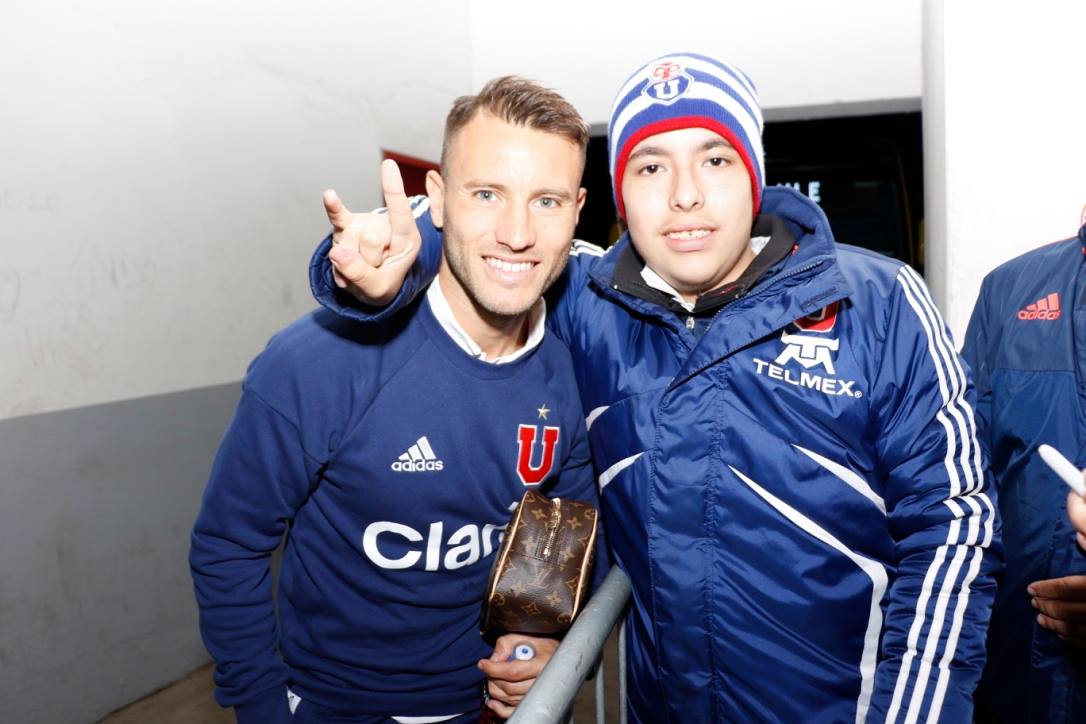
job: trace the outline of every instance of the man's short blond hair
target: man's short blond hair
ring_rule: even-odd
[[[509,75],[490,80],[476,95],[467,95],[457,98],[446,118],[441,159],[444,168],[452,140],[457,132],[479,113],[484,111],[505,122],[562,136],[577,145],[581,152],[581,164],[583,169],[589,137],[587,125],[573,106],[558,93],[526,78]]]

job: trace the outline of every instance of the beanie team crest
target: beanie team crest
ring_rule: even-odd
[[[750,176],[754,215],[758,214],[764,183],[764,163],[762,143],[763,118],[755,87],[750,79],[739,69],[706,56],[690,53],[675,53],[654,59],[635,72],[622,86],[613,104],[608,129],[608,150],[616,207],[622,219],[626,216],[621,190],[621,182],[628,157],[636,145],[649,136],[685,128],[698,127],[713,131],[727,140],[739,154]]]

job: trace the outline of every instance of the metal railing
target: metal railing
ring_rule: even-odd
[[[596,724],[605,724],[603,669],[601,653],[608,636],[623,613],[630,596],[630,584],[625,574],[615,565],[599,588],[589,600],[541,674],[507,723],[512,724],[559,724],[570,708],[578,691],[594,664],[599,661],[596,677]],[[620,627],[618,665],[620,722],[626,723],[625,645],[624,627]]]

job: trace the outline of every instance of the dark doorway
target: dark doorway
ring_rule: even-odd
[[[586,203],[582,210],[575,232],[575,237],[606,248],[615,242],[621,234],[618,225],[616,209],[612,192],[608,159],[606,135],[592,135],[589,142],[585,169],[582,180],[582,185],[587,191]]]
[[[922,273],[923,183],[921,113],[915,112],[867,116],[767,123],[764,134],[767,183],[788,185],[806,194],[821,205],[829,220],[837,241],[874,250],[908,263]]]

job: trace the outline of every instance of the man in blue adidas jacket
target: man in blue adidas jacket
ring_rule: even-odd
[[[615,197],[630,231],[607,252],[577,241],[551,324],[573,353],[612,553],[632,582],[633,604],[628,615],[629,702],[634,719],[644,722],[799,721],[969,722],[999,561],[997,513],[975,432],[973,387],[923,282],[913,270],[871,252],[835,244],[825,217],[814,203],[786,188],[764,188],[760,112],[753,84],[740,70],[701,55],[674,54],[653,60],[630,77],[616,96],[608,134]],[[333,271],[363,299],[385,302],[388,290],[366,288],[387,247],[382,236],[319,246],[311,275],[318,298],[341,314],[366,320],[392,313],[431,273],[438,233],[422,218],[422,261],[388,309],[374,316],[334,297]]]
[[[1085,722],[1086,718],[1086,552],[1079,544],[1065,509],[1066,487],[1037,455],[1041,443],[1053,445],[1081,467],[1086,465],[1086,236],[1084,225],[1077,237],[1042,247],[1003,264],[985,278],[966,336],[962,353],[974,371],[978,392],[977,419],[981,441],[988,446],[1002,514],[1007,566],[996,598],[988,640],[988,661],[978,694],[979,709],[994,722]]]
[[[424,295],[393,321],[364,328],[322,310],[307,315],[276,335],[247,371],[240,403],[217,455],[192,536],[190,559],[204,640],[215,661],[216,699],[235,708],[239,724],[401,724],[479,722],[483,672],[506,683],[488,706],[508,716],[556,645],[551,639],[530,638],[539,654],[535,661],[505,661],[523,635],[507,635],[490,648],[479,633],[479,613],[492,560],[509,515],[527,488],[538,488],[557,497],[596,498],[585,430],[568,348],[544,330],[547,313],[541,294],[562,271],[585,190],[579,188],[588,136],[579,114],[558,94],[521,79],[503,78],[486,85],[478,95],[458,99],[446,121],[444,176],[432,179],[432,193],[440,199],[449,238],[437,277]],[[501,186],[512,220],[471,187],[481,178]],[[287,528],[276,607],[272,597],[270,558]],[[405,201],[401,225],[415,229]],[[586,531],[579,543],[591,547],[594,538]],[[500,151],[478,154],[495,143]]]

